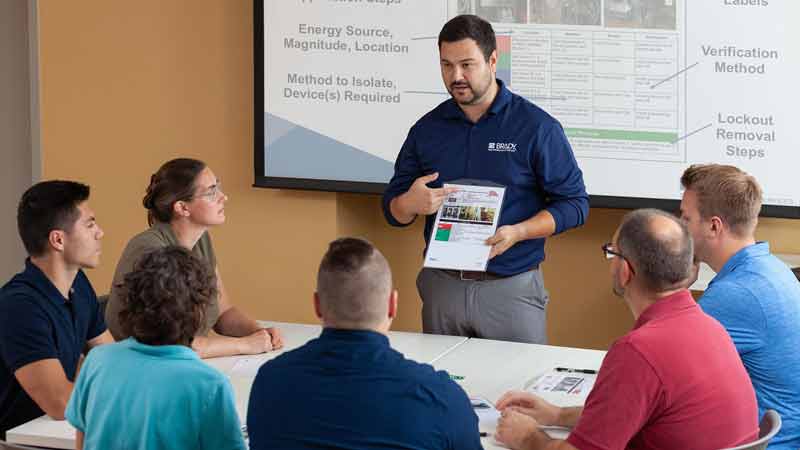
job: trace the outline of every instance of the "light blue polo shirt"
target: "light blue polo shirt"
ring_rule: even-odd
[[[93,349],[82,366],[65,414],[70,423],[85,434],[84,449],[150,450],[161,449],[184,449],[245,450],[246,446],[243,439],[230,383],[222,373],[204,363],[190,348],[180,345],[149,346],[130,338],[123,341]]]
[[[769,450],[800,449],[800,285],[795,276],[786,265],[770,253],[769,246],[765,241],[744,248],[731,257],[712,281],[698,302],[704,311],[718,320],[728,331],[749,374],[757,397],[760,418],[767,409],[774,409],[781,415],[783,423],[780,433],[770,441]]]

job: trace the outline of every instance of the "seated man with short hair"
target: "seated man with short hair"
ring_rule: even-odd
[[[264,364],[259,371],[252,388],[247,419],[251,449],[382,449],[393,448],[434,450],[441,449],[481,450],[477,418],[464,391],[443,372],[407,359],[390,347],[387,333],[397,312],[397,291],[392,289],[392,278],[388,263],[381,253],[365,240],[345,238],[332,242],[319,267],[313,307],[325,326],[321,336]]]
[[[657,210],[637,210],[625,216],[612,242],[602,248],[610,260],[614,294],[623,297],[636,320],[634,329],[614,343],[606,356],[584,407],[557,407],[530,393],[510,391],[496,403],[502,414],[497,430],[497,439],[514,449],[679,449],[712,450],[737,446],[755,440],[758,434],[758,420],[755,396],[748,376],[725,329],[715,320],[700,309],[686,288],[692,273],[693,244],[686,226],[675,217]],[[574,427],[567,440],[552,440],[538,428],[539,424]]]
[[[800,340],[800,286],[791,270],[771,252],[769,243],[756,241],[755,235],[763,193],[755,178],[733,166],[706,164],[690,166],[680,180],[685,189],[681,203],[681,215],[686,222],[696,246],[695,259],[708,264],[716,273],[698,302],[702,309],[721,323],[731,336],[755,389],[760,416],[772,408],[782,416],[782,428],[770,442],[770,450],[797,450],[800,446]]]
[[[34,185],[23,194],[18,207],[17,219],[20,237],[30,257],[25,262],[25,270],[13,277],[0,291],[0,437],[4,438],[7,430],[45,414],[57,419],[63,419],[66,405],[70,396],[84,350],[114,341],[108,331],[94,291],[82,269],[96,267],[99,263],[103,233],[87,203],[91,188],[83,184],[69,181],[46,181]]]

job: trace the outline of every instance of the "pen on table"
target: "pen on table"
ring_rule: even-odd
[[[450,374],[449,376],[451,380],[460,381],[460,380],[464,380],[465,377],[463,376]]]
[[[492,408],[492,405],[482,399],[478,398],[470,398],[470,400],[471,406],[475,409],[488,409]]]
[[[580,373],[587,374],[597,374],[597,371],[592,369],[581,369],[569,368],[561,367],[557,367],[556,366],[555,371],[560,372]]]

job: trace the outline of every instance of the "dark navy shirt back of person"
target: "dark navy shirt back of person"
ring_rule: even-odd
[[[80,357],[88,341],[100,335],[106,328],[95,292],[84,273],[79,271],[73,283],[68,300],[64,298],[55,286],[37,266],[26,259],[24,271],[16,275],[0,289],[0,431],[4,435],[7,430],[45,414],[23,389],[14,375],[15,371],[31,363],[46,359],[59,359],[68,379],[74,381]]]
[[[472,123],[453,99],[447,100],[425,115],[412,127],[395,163],[395,172],[384,194],[383,207],[387,221],[393,225],[402,226],[391,214],[389,206],[394,198],[406,192],[418,177],[438,172],[440,177],[428,186],[441,187],[443,183],[464,179],[483,180],[507,187],[498,226],[518,223],[528,219],[545,209],[554,217],[556,234],[583,224],[588,216],[588,199],[582,175],[564,131],[558,121],[526,99],[509,91],[501,81],[497,80],[499,89],[496,97],[489,109],[477,123]],[[544,239],[521,241],[489,262],[488,271],[502,275],[513,275],[529,270],[544,259]],[[427,245],[435,218],[435,214],[426,217],[425,238]]]
[[[456,449],[469,450],[481,448],[477,418],[464,391],[443,372],[410,360],[390,347],[387,337],[377,332],[339,330],[326,328],[318,338],[295,350],[286,353],[263,365],[255,379],[250,396],[247,423],[251,449],[418,449],[423,450]]]

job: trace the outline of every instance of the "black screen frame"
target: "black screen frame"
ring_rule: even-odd
[[[264,118],[264,24],[264,0],[253,0],[253,39],[254,83],[253,87],[254,109],[254,180],[253,187],[366,194],[382,194],[386,187],[386,183],[277,177],[266,176],[264,149],[265,141]],[[627,197],[590,195],[590,207],[618,209],[656,208],[672,212],[678,212],[680,200],[636,197]],[[800,207],[771,205],[763,205],[759,215],[766,217],[800,219]]]

